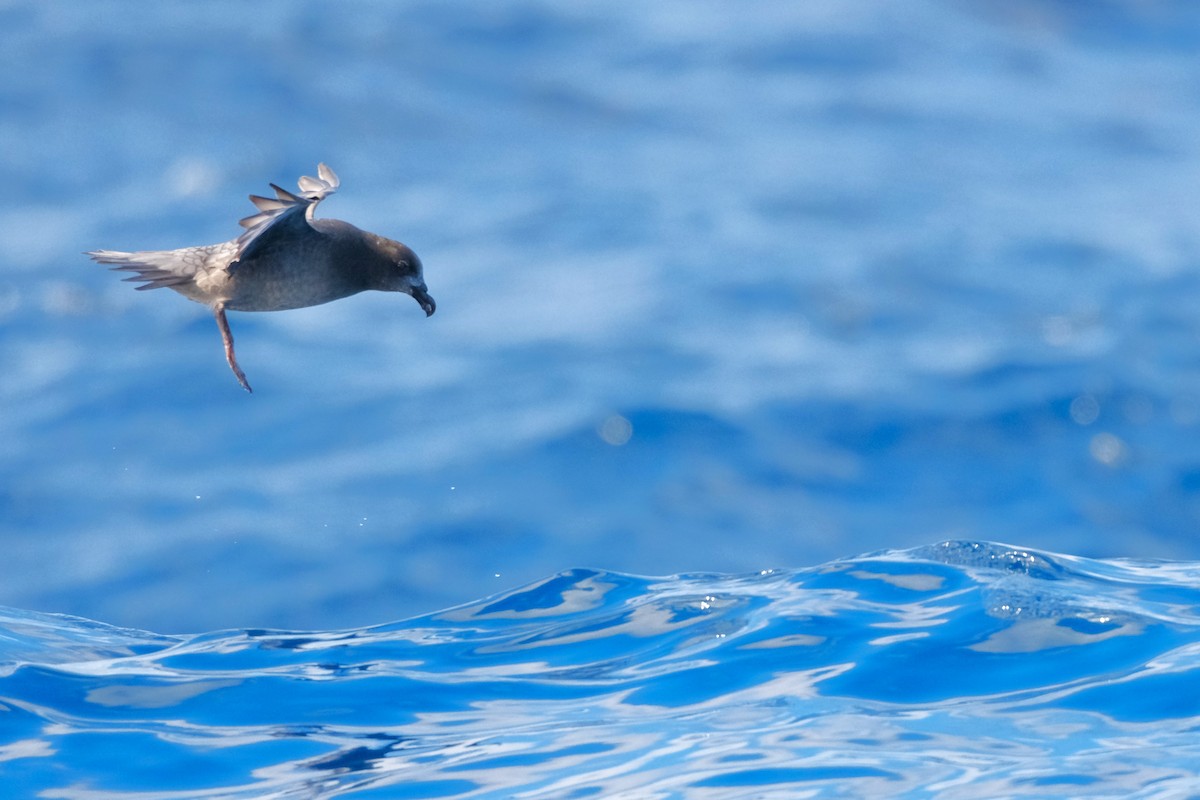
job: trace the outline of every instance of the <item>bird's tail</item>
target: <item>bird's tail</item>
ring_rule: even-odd
[[[175,286],[193,281],[193,273],[180,271],[180,255],[178,251],[155,251],[127,252],[107,250],[97,250],[84,253],[98,263],[108,265],[115,271],[134,272],[133,276],[123,279],[130,282],[143,281],[143,285],[137,286],[137,290],[144,290]]]

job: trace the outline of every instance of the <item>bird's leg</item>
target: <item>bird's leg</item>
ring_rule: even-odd
[[[226,318],[224,302],[217,302],[214,307],[214,314],[222,336],[226,358],[229,365],[241,386],[248,392],[252,392],[244,373],[238,365],[235,354],[233,338]]]

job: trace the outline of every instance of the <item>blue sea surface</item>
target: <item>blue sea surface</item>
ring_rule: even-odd
[[[801,570],[653,578],[577,569],[471,604],[393,624],[337,631],[242,630],[167,637],[68,617],[13,610],[0,611],[1,764],[7,785],[43,798],[459,797],[463,798],[1190,797],[1200,791],[1200,564],[1089,560],[977,542],[950,542],[904,551],[890,551]]]
[[[587,797],[1198,797],[1195,611],[1200,519],[1200,4],[1135,0],[746,0],[533,0],[137,3],[132,0],[0,0],[0,608],[0,797]],[[427,319],[410,297],[370,292],[316,308],[229,317],[253,396],[230,375],[210,311],[166,289],[137,293],[82,252],[172,248],[228,241],[271,181],[289,189],[321,161],[336,169],[342,185],[316,212],[407,243],[421,256],[438,313]]]

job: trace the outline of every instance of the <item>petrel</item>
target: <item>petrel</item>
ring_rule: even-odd
[[[249,195],[258,212],[239,221],[245,232],[229,242],[164,251],[127,252],[98,250],[85,253],[99,263],[111,265],[113,270],[137,273],[124,280],[141,282],[138,291],[167,287],[212,309],[222,337],[227,361],[242,388],[251,393],[251,388],[235,356],[233,341],[225,311],[277,311],[318,305],[368,290],[403,292],[413,297],[429,317],[437,308],[424,283],[422,262],[408,246],[335,219],[313,219],[317,203],[337,190],[341,183],[333,170],[323,163],[318,165],[318,177],[303,176],[298,179],[299,194],[294,194],[272,183],[276,198]]]

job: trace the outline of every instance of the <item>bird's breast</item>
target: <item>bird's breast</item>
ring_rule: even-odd
[[[318,305],[355,294],[363,289],[324,253],[310,251],[292,255],[272,254],[235,264],[231,270],[231,291],[227,308],[245,311],[269,311],[293,309]]]

